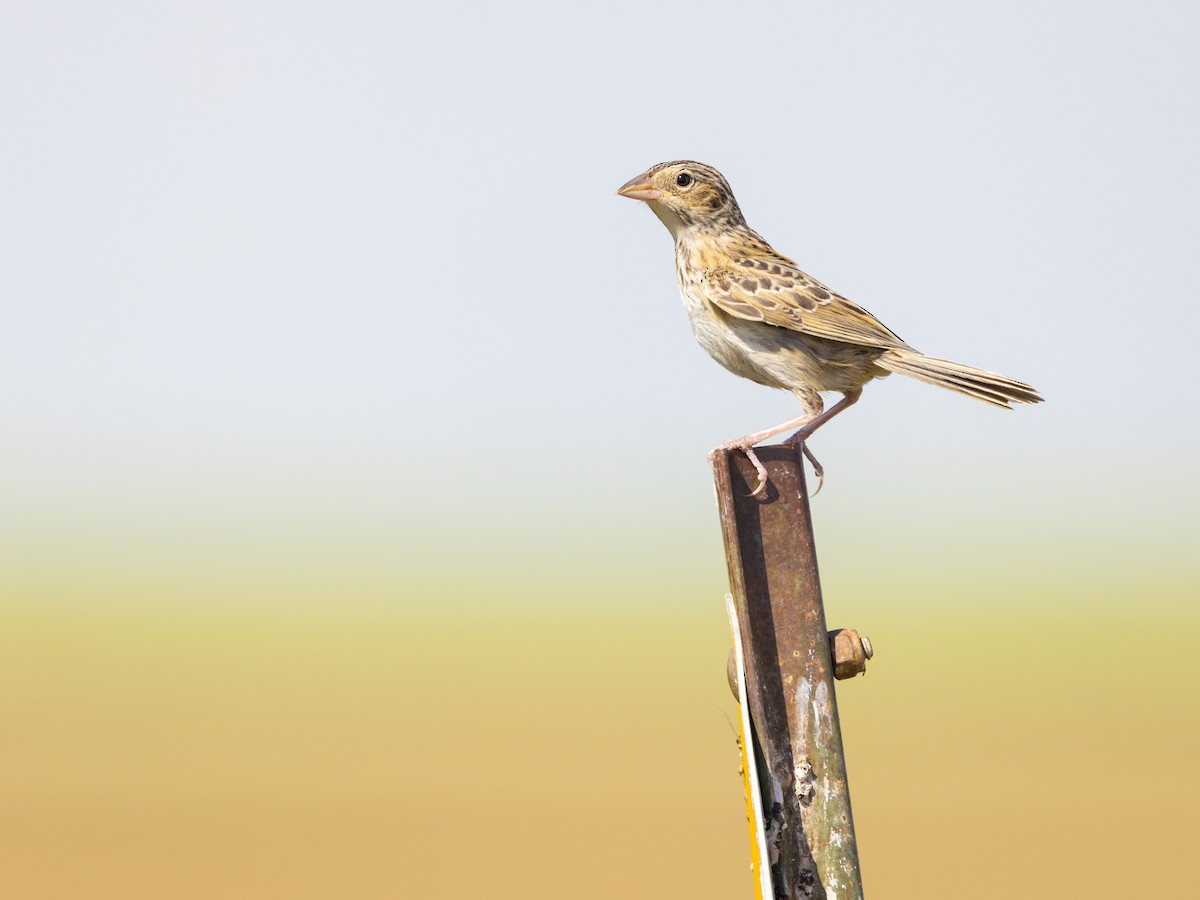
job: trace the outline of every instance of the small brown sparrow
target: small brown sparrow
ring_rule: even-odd
[[[804,414],[781,424],[722,443],[713,453],[728,449],[743,450],[759,474],[755,495],[765,487],[767,474],[752,446],[785,431],[799,428],[786,442],[800,444],[823,483],[823,470],[804,443],[823,424],[858,400],[866,382],[896,372],[1009,409],[1013,403],[1035,403],[1043,400],[1030,385],[992,372],[924,355],[908,345],[864,308],[835,293],[798,269],[792,260],[774,251],[762,237],[749,228],[725,178],[714,168],[691,160],[657,164],[620,187],[619,195],[646,202],[671,233],[675,241],[677,274],[683,301],[696,338],[709,355],[729,371],[763,385],[792,391],[804,407]],[[819,391],[840,391],[844,397],[826,412]]]

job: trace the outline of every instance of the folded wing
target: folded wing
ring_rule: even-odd
[[[739,259],[739,265],[708,270],[704,282],[705,294],[715,307],[734,317],[761,322],[827,339],[883,349],[909,346],[864,308],[830,290],[782,258]]]

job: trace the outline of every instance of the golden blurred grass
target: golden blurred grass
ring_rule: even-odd
[[[575,614],[552,608],[471,608],[443,614],[331,605],[225,604],[211,612],[198,605],[29,603],[1,611],[0,682],[0,837],[5,847],[4,895],[24,898],[507,897],[752,897],[731,701],[723,676],[727,638],[720,595],[708,601]],[[1190,657],[1200,617],[1180,606],[1145,622],[1146,611],[1040,614],[1024,609],[920,610],[897,597],[850,623],[870,634],[878,650],[867,677],[841,686],[839,695],[865,883],[872,896],[1070,897],[1129,890],[1140,896],[1181,896],[1200,837],[1196,761],[1200,756],[1200,670]]]

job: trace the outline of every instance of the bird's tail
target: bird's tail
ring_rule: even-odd
[[[1043,400],[1030,385],[996,373],[941,359],[925,356],[916,351],[895,349],[886,352],[875,361],[877,365],[891,372],[900,373],[937,386],[949,389],[1004,408],[1011,408],[1012,403],[1037,403]]]

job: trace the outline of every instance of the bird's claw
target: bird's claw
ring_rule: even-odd
[[[824,481],[824,471],[823,467],[808,448],[806,443],[802,442],[800,446],[803,453],[813,467],[814,473],[818,478],[818,486],[812,495],[814,497],[818,495],[823,487]]]
[[[713,449],[709,455],[710,463],[714,462],[717,454],[723,451],[733,450],[743,452],[754,467],[758,475],[758,479],[755,487],[748,496],[757,496],[764,490],[768,482],[768,478],[766,469],[754,452],[752,446],[738,441],[728,441]]]
[[[764,490],[767,484],[767,473],[765,468],[754,452],[752,448],[748,447],[743,449],[748,459],[754,466],[758,474],[758,481],[756,487],[751,491],[750,496],[756,496]]]
[[[805,429],[801,429],[786,439],[783,443],[799,445],[803,454],[809,461],[818,479],[818,486],[811,496],[816,497],[824,485],[824,469],[807,445],[806,440],[810,433]]]

